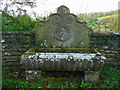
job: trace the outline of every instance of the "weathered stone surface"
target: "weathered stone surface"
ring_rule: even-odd
[[[108,35],[99,34],[95,35],[97,34],[92,34],[90,40],[91,38],[91,43],[90,43],[92,48],[97,48],[103,56],[108,55],[110,53],[110,54],[114,54],[115,56],[115,58],[111,57],[111,62],[114,61],[116,62],[112,63],[106,63],[109,65],[120,65],[118,62],[120,59],[120,49],[119,51],[120,43],[119,45],[120,40],[118,39],[120,39],[120,35],[112,35],[108,34]],[[20,47],[19,49],[19,46],[17,46],[17,48],[13,46],[15,45],[21,45],[25,46],[29,44],[29,45],[33,44],[32,43],[32,42],[29,43],[30,39],[29,37],[31,37],[32,40],[31,41],[34,41],[35,37],[32,37],[35,35],[30,32],[26,32],[24,31],[22,32],[2,32],[2,38],[0,42],[1,42],[3,47],[6,47],[2,49],[2,54],[4,54],[4,52],[11,52],[10,56],[11,54],[11,56],[13,55],[12,52],[18,52],[22,54],[23,53],[27,50],[28,50],[29,47]],[[113,42],[114,42],[114,40],[118,41],[115,43],[117,44],[118,42],[118,47],[116,48],[114,47],[114,43],[112,44],[110,43]],[[10,42],[14,39],[15,40],[17,36],[18,37],[21,38],[18,41],[15,42],[13,41],[14,42]],[[102,46],[105,46],[105,43],[106,43],[106,46],[111,47],[109,48],[104,50],[103,51]],[[108,38],[106,39],[112,42],[106,42],[108,43],[104,42],[103,42],[105,38]],[[13,48],[8,47],[6,46],[11,46],[12,44]],[[21,39],[21,41],[23,41],[21,44],[19,41]],[[99,43],[96,41],[100,40],[100,42]],[[7,63],[3,63],[4,66]],[[108,61],[110,60],[106,60],[106,62]],[[6,60],[1,61],[3,62]],[[22,39],[25,38],[24,40]],[[109,51],[111,52],[107,52],[108,51]],[[9,41],[10,39],[11,41]],[[12,60],[11,58],[10,60]],[[18,60],[17,58],[16,60]],[[14,63],[13,65],[15,65]]]
[[[99,80],[99,76],[100,72],[98,71],[85,71],[85,81],[94,82],[98,82]]]
[[[17,59],[18,60],[19,59],[20,61],[20,56],[4,56],[6,57],[2,57],[2,59]]]
[[[1,38],[0,43],[2,43],[2,59],[3,65],[10,65],[15,66],[19,65],[20,67],[20,63],[19,60],[20,62],[20,57],[27,49],[31,47],[32,43],[32,40],[35,40],[33,39],[32,38],[33,34],[30,32],[24,32],[26,31],[22,32],[15,32],[5,31],[7,32],[2,32],[2,40]]]
[[[5,48],[10,49],[11,48],[15,49],[18,48],[16,49],[25,48],[30,48],[30,45],[29,44],[25,45],[21,45],[17,44],[13,45],[15,44],[11,45],[13,44],[5,44],[7,45],[3,45],[2,48],[3,49],[7,49]]]
[[[20,64],[20,62],[16,61],[6,61],[6,65],[9,66],[14,66],[12,65],[16,66],[19,66]]]
[[[26,76],[26,80],[31,81],[38,81],[41,77],[41,71],[39,70],[26,70],[25,72]]]
[[[32,34],[31,32],[27,31],[13,31],[15,32],[11,31],[4,31],[3,30],[2,35],[28,35],[28,36]]]
[[[82,23],[78,21],[77,20],[75,15],[71,14],[70,13],[69,9],[67,7],[63,6],[62,6],[58,8],[57,13],[50,15],[49,20],[46,22],[42,24],[44,25],[36,27],[34,30],[36,37],[36,47],[40,47],[44,45],[46,47],[70,47],[74,48],[79,47],[87,47],[89,46],[90,38],[89,39],[91,31],[89,28],[88,28]]]
[[[23,54],[21,59],[21,63],[24,68],[27,69],[31,69],[36,70],[40,69],[40,70],[59,71],[83,71],[88,70],[86,71],[93,70],[99,70],[103,67],[104,63],[104,59],[106,59],[105,57],[101,56],[98,57],[97,54],[91,53],[34,53],[36,54],[31,55],[33,54]]]
[[[13,51],[14,52],[24,53],[28,48],[24,48],[26,47],[22,48],[3,48],[2,51],[5,52]]]
[[[5,51],[2,52],[2,57],[9,56],[22,56],[20,55],[24,52],[20,52],[16,51],[18,52],[12,51],[5,52],[7,51],[3,52]]]
[[[120,35],[104,34],[99,34],[101,33],[97,34],[95,33],[91,35],[91,42],[90,47],[94,48],[103,49],[117,49],[117,51],[120,46],[119,42],[120,44]]]

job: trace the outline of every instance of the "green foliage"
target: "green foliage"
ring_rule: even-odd
[[[25,15],[23,16],[14,17],[10,16],[7,14],[3,12],[2,13],[2,30],[5,31],[31,31],[36,24],[36,22],[30,18],[30,17]]]
[[[118,27],[119,25],[119,24],[118,20],[119,22],[118,18],[119,20],[118,15],[118,10],[114,10],[116,11],[105,12],[91,13],[85,14],[87,13],[81,14],[78,16],[78,20],[82,22],[85,21],[87,22],[87,26],[93,29],[94,32],[101,32],[110,33],[114,31],[119,31]]]
[[[80,14],[77,19],[81,22],[85,22],[83,21],[87,22],[87,26],[93,29],[94,32],[107,32],[109,33],[115,31],[119,31],[118,26],[119,26],[118,17],[118,10],[114,10],[116,11],[105,12],[91,13],[86,14],[88,13],[86,13]],[[2,30],[5,31],[31,31],[35,26],[39,24],[40,25],[39,21],[43,21],[48,19],[48,17],[46,18],[36,18],[36,20],[32,20],[29,16],[24,15],[22,16],[14,17],[10,16],[4,12],[2,12]]]
[[[56,80],[56,81],[52,79],[56,79],[54,78],[42,78],[37,82],[29,82],[24,79],[26,78],[12,78],[10,77],[14,75],[13,74],[11,75],[9,74],[11,70],[15,68],[4,67],[3,71],[2,75],[3,73],[3,82],[2,84],[3,88],[62,88],[60,89],[69,88],[69,89],[76,88],[120,88],[119,84],[120,80],[120,68],[115,67],[105,66],[101,72],[100,78],[100,82],[99,80],[98,84],[86,82],[83,81],[83,79],[81,83],[76,81],[71,82],[67,81],[60,81]],[[9,73],[8,72],[9,70]]]
[[[98,21],[102,20],[102,19],[114,17],[118,17],[118,15],[110,15],[108,16],[98,17]]]
[[[87,81],[86,84],[83,80],[80,86],[80,87],[85,88],[92,88],[92,84],[88,83]]]
[[[113,68],[108,66],[106,67],[102,70],[101,74],[105,76],[102,77],[102,82],[101,87],[104,88],[119,88],[120,78],[120,69],[119,69],[115,67]]]
[[[3,85],[3,88],[29,88],[28,83],[29,82],[19,80],[9,79],[10,80],[6,79],[3,81],[2,87]]]

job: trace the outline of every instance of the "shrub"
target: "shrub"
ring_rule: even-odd
[[[31,19],[30,17],[26,15],[15,17],[10,16],[4,12],[2,12],[2,30],[5,31],[31,31],[36,24],[36,21]]]

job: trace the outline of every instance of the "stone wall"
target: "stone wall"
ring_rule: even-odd
[[[91,43],[90,47],[92,48],[105,49],[116,49],[120,48],[120,35],[110,34],[103,34],[97,33],[99,34],[93,33],[95,34],[91,35]]]
[[[2,57],[3,65],[11,65],[16,66],[20,65],[20,56],[31,47],[34,46],[35,38],[33,33],[31,32],[23,31],[25,32],[21,32],[15,31],[17,32],[2,32],[2,41],[1,39],[2,45]],[[115,35],[99,34],[95,34],[91,35],[91,42],[90,47],[96,49],[100,52],[103,53],[101,54],[107,57],[106,64],[113,65],[120,65],[120,35]]]
[[[3,65],[12,65],[16,66],[20,65],[20,61],[19,63],[21,55],[22,54],[32,46],[33,44],[32,45],[33,41],[32,42],[33,38],[32,40],[33,35],[32,37],[33,34],[30,32],[2,32],[2,41],[1,39],[2,45],[2,61]]]
[[[120,35],[106,34],[93,34],[91,37],[91,42],[90,47],[98,50],[101,54],[107,58],[106,60],[106,64],[110,65],[114,65],[115,67],[115,65],[119,66],[120,64]]]

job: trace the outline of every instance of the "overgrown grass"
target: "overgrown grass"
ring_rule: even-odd
[[[102,70],[100,76],[100,81],[97,83],[96,84],[94,83],[84,82],[82,79],[82,82],[78,81],[60,81],[56,79],[58,78],[49,78],[51,77],[46,78],[42,78],[37,82],[30,82],[26,81],[24,77],[25,77],[25,75],[23,71],[19,70],[10,69],[5,67],[3,69],[3,85],[2,83],[3,88],[62,88],[60,89],[67,88],[120,88],[120,84],[119,86],[120,80],[120,68],[116,67],[105,66]],[[19,73],[16,75],[15,71]],[[43,71],[43,75],[45,74]]]
[[[101,73],[102,79],[101,77],[101,81],[100,84],[101,82],[100,86],[103,88],[120,88],[120,68],[115,67],[111,67],[107,66],[108,67],[104,67]]]

